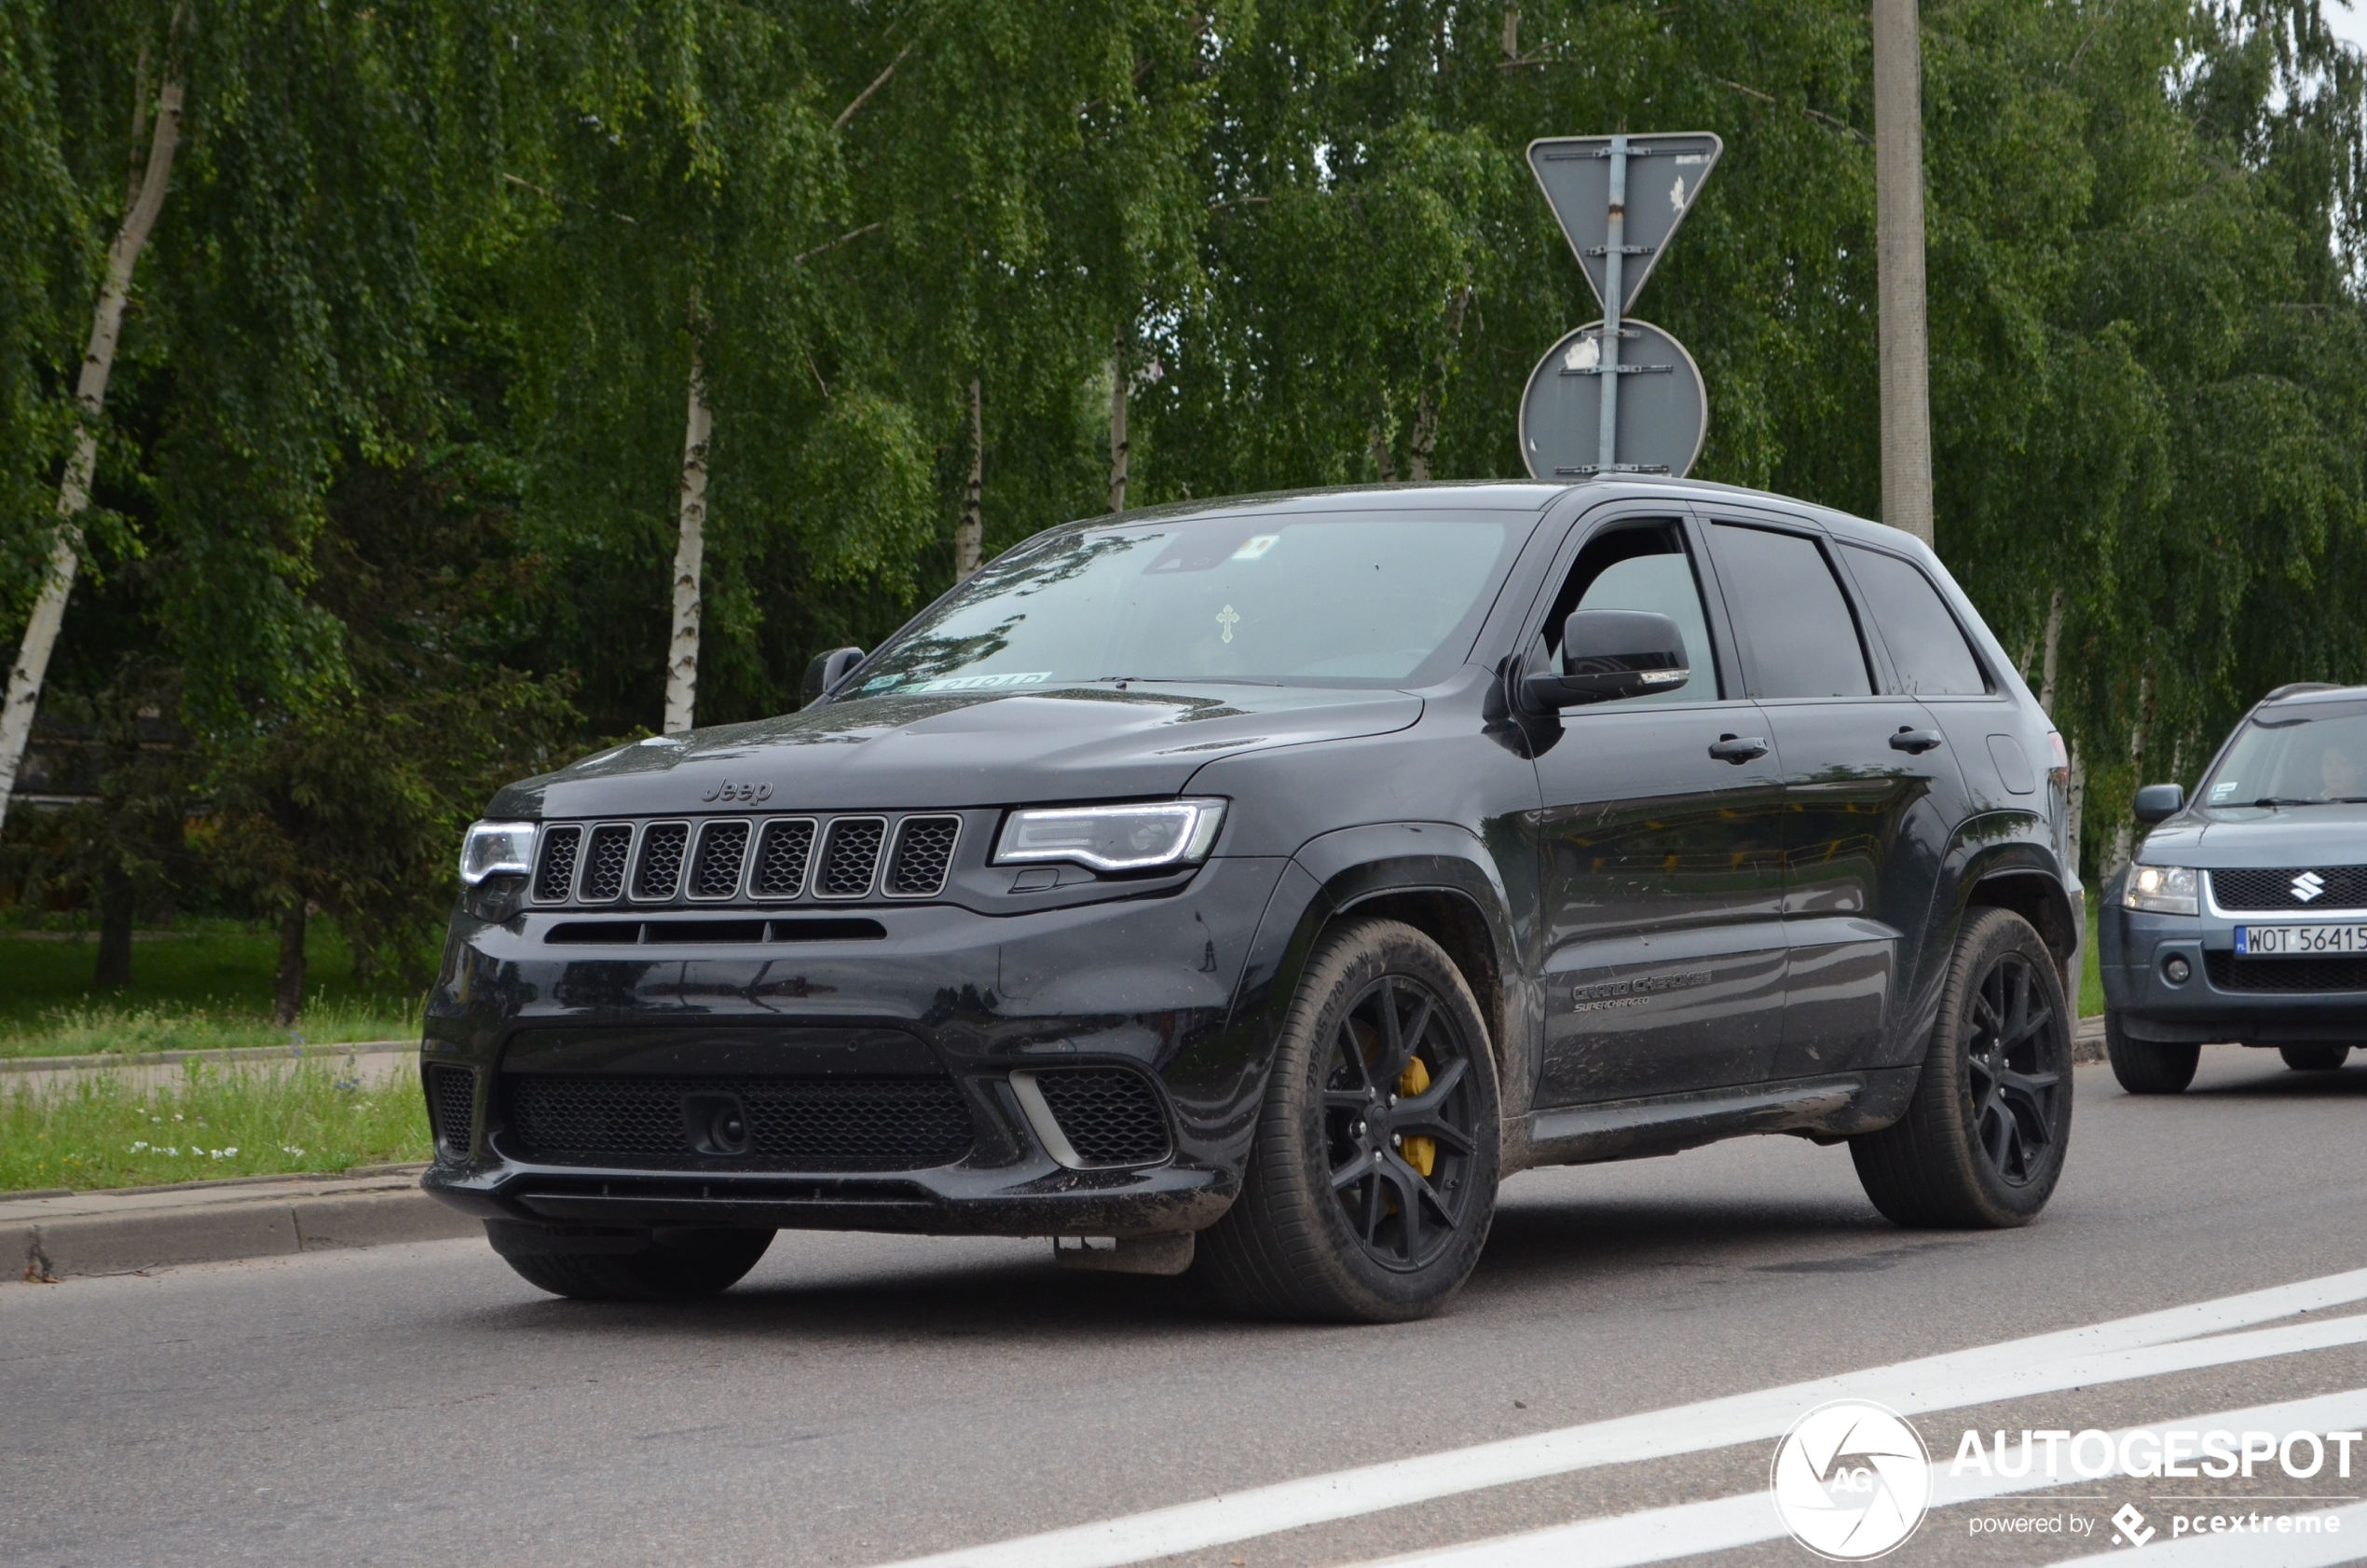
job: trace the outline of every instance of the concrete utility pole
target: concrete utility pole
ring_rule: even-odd
[[[1878,190],[1878,262],[1881,520],[1931,544],[1933,527],[1918,0],[1871,0],[1875,133]]]

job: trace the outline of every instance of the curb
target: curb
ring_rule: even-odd
[[[2107,1058],[2102,1015],[2097,1015],[2077,1019],[2073,1032],[2072,1059],[2074,1064],[2100,1062]]]
[[[417,1166],[377,1174],[311,1180],[235,1181],[0,1200],[0,1256],[7,1262],[7,1277],[45,1283],[75,1276],[143,1273],[159,1267],[479,1235],[482,1224],[431,1199],[417,1185]]]

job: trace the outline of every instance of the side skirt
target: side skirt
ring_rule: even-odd
[[[1506,1171],[1547,1166],[1593,1163],[1667,1154],[1739,1136],[1786,1132],[1833,1139],[1880,1129],[1903,1115],[1922,1070],[1917,1065],[1530,1112],[1507,1126]]]

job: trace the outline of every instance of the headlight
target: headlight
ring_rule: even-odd
[[[1020,810],[1011,812],[1002,830],[994,858],[996,864],[1068,861],[1101,871],[1128,871],[1197,864],[1208,856],[1222,821],[1225,802],[1215,799],[1184,799],[1173,801],[1099,807]]]
[[[2197,873],[2193,867],[2138,865],[2131,866],[2121,901],[2126,908],[2194,916],[2198,913]]]
[[[474,886],[489,876],[505,873],[523,875],[530,873],[536,824],[529,822],[479,822],[468,828],[459,857],[459,875],[464,885]]]

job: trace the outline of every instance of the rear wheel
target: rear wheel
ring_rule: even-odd
[[[2104,1015],[2107,1052],[2116,1081],[2131,1095],[2178,1095],[2190,1084],[2198,1067],[2200,1044],[2156,1043],[2131,1038],[2126,1031],[2119,1015],[2109,1011]]]
[[[1852,1154],[1865,1190],[1881,1212],[1897,1223],[1914,1227],[2003,1228],[2025,1224],[2045,1207],[2062,1168],[2072,1112],[2070,1030],[2055,959],[2028,921],[2004,909],[1973,910],[1960,932],[1920,1082],[1905,1116],[1887,1129],[1851,1139]]]
[[[545,1291],[573,1299],[653,1302],[692,1300],[719,1293],[737,1282],[760,1260],[775,1233],[761,1229],[665,1229],[650,1233],[643,1246],[627,1237],[612,1244],[631,1250],[539,1250],[538,1242],[549,1246],[539,1227],[488,1220],[488,1236],[497,1250],[523,1278]]]
[[[2337,1070],[2344,1065],[2351,1047],[2342,1043],[2303,1043],[2283,1044],[2278,1047],[2280,1056],[2288,1068],[2294,1070],[2318,1071]]]
[[[1239,1310],[1261,1316],[1337,1321],[1394,1322],[1427,1316],[1461,1286],[1476,1261],[1492,1217],[1498,1168],[1499,1093],[1485,1025],[1470,989],[1447,955],[1430,938],[1400,921],[1357,920],[1326,936],[1310,959],[1279,1041],[1240,1194],[1223,1219],[1200,1235],[1197,1266],[1220,1296]]]

